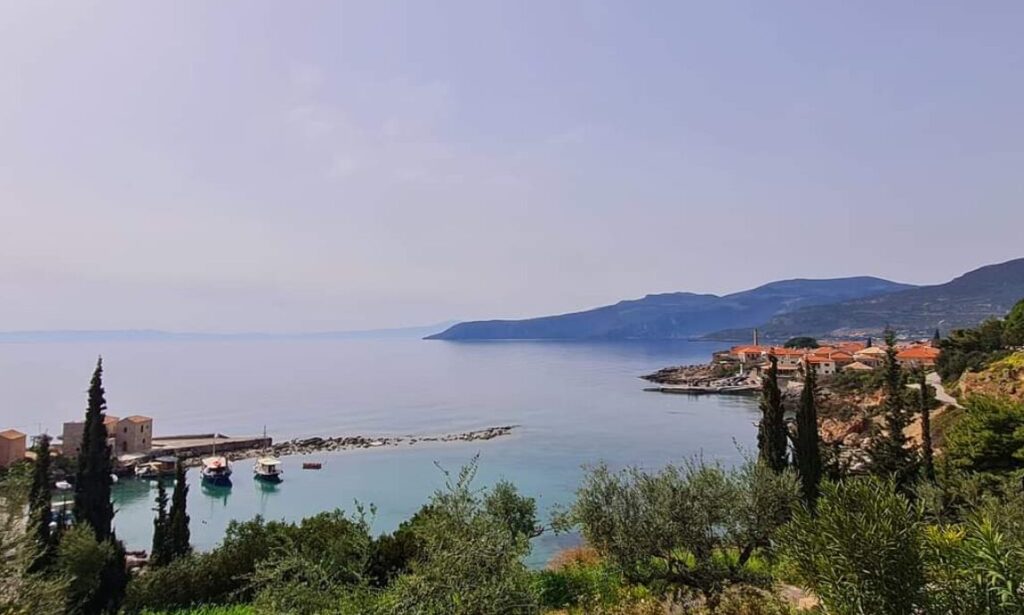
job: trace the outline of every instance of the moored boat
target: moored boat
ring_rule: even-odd
[[[135,477],[139,479],[150,480],[174,475],[176,471],[177,458],[172,456],[163,456],[139,465],[135,469]]]
[[[255,479],[267,482],[281,482],[283,472],[280,468],[280,460],[273,457],[264,457],[256,459],[253,469]]]
[[[211,456],[202,460],[201,476],[204,483],[217,486],[231,486],[231,481],[230,477],[232,472],[230,465],[225,457],[221,456]]]

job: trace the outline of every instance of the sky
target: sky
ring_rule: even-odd
[[[369,2],[192,1],[176,2],[11,0],[0,5],[0,330],[153,328],[183,331],[312,331],[418,325],[448,320],[553,314],[667,291],[732,292],[780,278],[873,275],[911,283],[939,283],[978,266],[1024,256],[1024,121],[1024,2],[909,3],[816,1],[631,2],[563,1]]]

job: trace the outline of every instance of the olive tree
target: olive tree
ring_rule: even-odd
[[[790,469],[778,474],[762,463],[750,463],[732,470],[698,460],[679,466],[669,466],[653,474],[633,467],[614,473],[605,465],[598,465],[589,471],[577,493],[574,505],[559,518],[560,529],[578,526],[587,542],[621,568],[628,578],[636,582],[660,581],[679,593],[695,590],[712,599],[732,582],[751,580],[744,568],[756,548],[770,546],[774,533],[787,519],[799,499],[798,482]]]

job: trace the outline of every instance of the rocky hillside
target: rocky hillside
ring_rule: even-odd
[[[965,397],[972,395],[983,395],[1013,399],[1017,402],[1024,403],[1024,351],[1020,351],[993,363],[980,372],[966,372],[960,379],[957,386],[959,395]]]

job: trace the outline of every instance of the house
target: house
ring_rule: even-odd
[[[768,354],[775,356],[780,370],[794,368],[799,368],[801,360],[807,351],[793,348],[773,347],[768,350]]]
[[[23,460],[26,455],[26,434],[13,429],[9,429],[4,431],[0,431],[0,468],[6,468],[16,462]]]
[[[108,437],[108,441],[115,455],[134,453],[148,452],[152,446],[152,418],[138,415],[134,415],[123,419],[113,416],[105,416],[104,423]],[[71,457],[76,457],[80,451],[85,421],[64,422],[62,434],[62,450],[64,455]]]
[[[939,349],[925,345],[916,345],[905,348],[899,351],[896,356],[897,360],[902,367],[912,368],[929,367],[934,366],[941,352]]]
[[[836,363],[837,367],[840,367],[851,364],[855,361],[854,356],[841,350],[836,350],[828,354],[827,357],[831,359]]]
[[[872,346],[863,349],[854,353],[853,357],[855,361],[860,362],[872,367],[875,367],[884,362],[886,354],[886,350],[880,347]]]
[[[120,420],[117,425],[115,455],[149,452],[152,446],[152,418],[139,415],[133,415]]]
[[[858,361],[842,366],[842,371],[864,372],[868,371],[872,371],[875,369],[873,367]]]
[[[811,354],[804,357],[803,362],[806,367],[814,370],[817,376],[829,376],[835,374],[837,369],[835,361],[829,357]]]
[[[734,357],[742,363],[758,362],[768,349],[765,347],[757,345],[747,346],[737,346],[732,348],[730,352]]]

